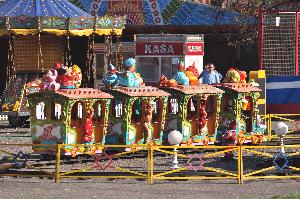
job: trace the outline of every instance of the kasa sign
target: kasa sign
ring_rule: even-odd
[[[202,42],[189,42],[185,44],[186,48],[185,47],[186,53],[186,55],[198,55],[203,56],[204,54],[204,43]]]
[[[136,45],[136,55],[182,55],[183,51],[183,43],[165,42],[137,42]]]

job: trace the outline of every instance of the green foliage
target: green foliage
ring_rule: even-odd
[[[290,195],[284,196],[276,196],[269,198],[272,199],[299,199],[300,197],[300,193],[295,193]]]
[[[75,5],[83,10],[87,11],[85,9],[85,8],[79,0],[68,0]]]

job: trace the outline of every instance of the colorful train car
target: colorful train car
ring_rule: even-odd
[[[220,108],[222,94],[225,92],[211,85],[200,84],[196,85],[183,86],[179,85],[174,87],[159,87],[167,92],[171,94],[168,101],[168,106],[166,118],[165,133],[164,140],[168,139],[167,138],[167,134],[171,131],[176,130],[180,131],[183,135],[183,143],[190,144],[201,144],[206,145],[215,141],[217,132]]]
[[[266,128],[266,126],[259,116],[259,111],[257,102],[260,94],[261,89],[249,83],[222,83],[217,85],[217,87],[225,91],[225,93],[222,98],[220,117],[219,124],[218,135],[221,137],[226,131],[231,130],[235,130],[235,134],[237,135],[237,140],[239,144],[250,142],[253,144],[261,144],[264,140],[264,135]]]
[[[105,141],[106,144],[145,144],[150,142],[154,142],[157,144],[161,144],[165,120],[165,116],[167,107],[167,102],[169,94],[157,88],[148,86],[142,86],[140,87],[117,87],[110,89],[105,89],[102,91],[109,93],[114,96],[114,98],[111,104],[111,111],[108,130]]]
[[[28,96],[28,102],[29,104],[32,139],[33,144],[55,144],[59,143],[66,144],[91,144],[95,143],[100,144],[104,144],[107,129],[110,102],[113,96],[107,93],[102,92],[96,89],[81,88],[79,89],[61,89],[57,91],[44,91],[33,93]],[[35,148],[36,151],[48,151],[53,149],[41,147],[43,148]]]

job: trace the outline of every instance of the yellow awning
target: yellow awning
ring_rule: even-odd
[[[67,31],[69,30],[51,29],[42,29],[41,32],[58,35],[58,36],[65,35],[69,33],[74,36],[89,36],[94,33],[100,35],[109,35],[113,32],[117,35],[121,35],[123,30],[124,29],[96,29],[95,31],[92,29],[77,30],[73,30]],[[17,35],[34,35],[39,33],[40,32],[36,29],[12,29],[9,31],[6,29],[0,29],[0,36],[7,35],[11,33]]]

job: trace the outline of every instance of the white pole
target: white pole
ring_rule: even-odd
[[[173,163],[172,168],[173,169],[178,169],[179,168],[178,164],[177,153],[178,152],[177,148],[174,148],[173,152],[175,153],[173,157],[172,165]],[[180,146],[178,144],[174,146]]]
[[[280,136],[281,149],[281,153],[284,154],[285,154],[284,143],[284,136]]]

